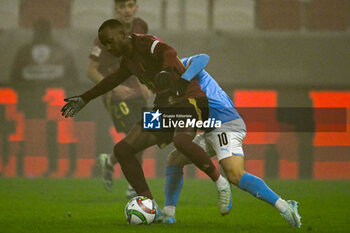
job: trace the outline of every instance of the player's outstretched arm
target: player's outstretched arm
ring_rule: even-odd
[[[82,98],[87,102],[97,97],[106,93],[116,87],[128,78],[131,74],[128,70],[123,67],[122,62],[120,66],[120,67],[116,72],[109,75],[105,78],[103,79],[92,88],[81,95]]]
[[[67,98],[64,100],[68,103],[61,109],[62,116],[68,117],[72,117],[78,112],[91,100],[111,90],[117,86],[130,76],[130,72],[121,66],[118,71],[108,76],[102,80],[96,85],[92,88],[81,95]]]
[[[187,70],[181,76],[181,78],[186,80],[189,81],[190,81],[199,73],[206,67],[209,62],[210,57],[206,54],[198,54],[200,55],[196,55],[189,58],[186,63]]]

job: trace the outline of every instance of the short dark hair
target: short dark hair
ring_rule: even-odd
[[[119,27],[123,29],[124,29],[124,26],[119,20],[115,19],[109,19],[105,21],[101,24],[101,25],[98,30],[98,32],[100,32],[106,28],[119,28]]]
[[[130,1],[128,0],[114,0],[115,4],[122,3],[123,3],[127,1]],[[138,1],[136,0],[132,0],[136,3]]]

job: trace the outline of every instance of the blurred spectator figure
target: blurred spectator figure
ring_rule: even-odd
[[[52,34],[51,26],[49,21],[45,19],[40,19],[34,23],[33,30],[33,40],[18,50],[13,63],[10,77],[11,83],[15,85],[21,82],[30,82],[31,84],[49,86],[70,86],[78,82],[78,76],[73,56],[70,51],[54,41]]]
[[[115,128],[118,133],[127,133],[136,122],[140,120],[142,109],[142,107],[147,107],[147,101],[149,101],[151,97],[151,92],[143,85],[139,82],[136,76],[132,76],[110,92],[103,96],[103,102],[111,117]],[[106,49],[96,37],[92,50],[89,55],[88,76],[92,81],[96,83],[100,81],[110,74],[118,70],[121,59],[116,57],[110,53]],[[146,22],[140,18],[135,16],[138,9],[138,5],[136,0],[114,0],[115,4],[115,8],[116,18],[125,25],[129,33],[147,34],[148,30],[148,26]],[[112,183],[113,167],[117,162],[114,156],[109,157],[107,154],[103,154],[107,149],[111,150],[111,148],[98,148],[97,150],[100,154],[99,161],[102,166],[102,172],[104,177],[105,187],[109,191],[112,187]],[[129,184],[126,196],[130,198],[137,194],[136,193]],[[141,152],[137,157],[141,163]],[[101,134],[107,135],[109,132],[101,132]],[[108,165],[107,168],[102,165]]]
[[[10,83],[16,89],[19,96],[18,106],[20,111],[25,113],[25,119],[42,119],[42,124],[46,124],[46,139],[48,158],[48,169],[44,176],[49,176],[57,170],[58,150],[58,120],[48,116],[50,110],[52,115],[56,115],[49,107],[48,102],[43,99],[47,92],[47,88],[58,88],[63,93],[65,88],[70,89],[78,85],[78,75],[74,60],[73,53],[53,39],[51,24],[47,19],[41,18],[33,23],[33,32],[32,41],[20,48],[17,52],[13,62],[10,77]],[[76,155],[75,150],[76,144],[70,143],[70,166],[68,176],[74,172],[76,165]],[[21,165],[24,155],[18,160]],[[26,121],[27,125],[32,121]],[[60,115],[58,109],[56,114]]]

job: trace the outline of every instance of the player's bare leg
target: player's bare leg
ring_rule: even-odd
[[[129,199],[130,199],[137,196],[137,194],[133,187],[129,184],[128,183],[128,187],[126,191],[126,198]],[[143,152],[140,152],[135,155],[135,156],[141,165],[142,167],[142,158]]]
[[[156,137],[150,133],[142,131],[141,125],[135,125],[124,139],[115,145],[114,150],[114,154],[116,157],[126,178],[131,186],[135,189],[136,193],[141,196],[145,196],[153,200],[153,198],[143,173],[142,167],[135,156],[135,154],[157,143]]]
[[[134,189],[139,196],[145,196],[153,200],[157,208],[157,212],[155,221],[160,221],[158,220],[162,215],[162,211],[159,209],[157,204],[154,199],[146,181],[140,162],[136,158],[135,154],[142,151],[147,148],[156,144],[158,139],[150,132],[142,131],[142,127],[140,125],[136,124],[122,141],[115,145],[114,149],[114,153],[120,165],[124,175],[130,184]]]
[[[220,173],[210,159],[207,153],[198,145],[192,141],[196,134],[196,129],[176,129],[173,141],[176,148],[178,150],[183,154],[194,164],[201,170],[207,174],[214,182],[217,181],[220,176]]]
[[[107,191],[111,191],[113,186],[113,181],[114,167],[118,162],[118,161],[114,155],[115,154],[106,154],[104,153],[99,155],[98,160],[98,164],[100,168],[102,175],[104,186]],[[137,196],[137,194],[130,184],[129,183],[126,192],[126,199],[130,199]],[[135,155],[140,164],[142,164],[142,152],[140,152]]]
[[[219,209],[221,214],[225,215],[229,213],[232,207],[231,189],[230,185],[224,177],[220,175],[219,171],[214,165],[209,156],[202,147],[192,141],[195,135],[195,129],[182,129],[176,131],[174,138],[174,144],[177,149],[183,154],[194,164],[200,169],[208,175],[215,183],[219,193]]]
[[[267,202],[276,208],[292,227],[301,227],[300,216],[298,213],[298,203],[295,201],[285,201],[271,190],[262,179],[259,178],[246,172],[244,168],[244,157],[239,155],[234,155],[220,160],[221,167],[222,166],[229,181],[237,186],[241,189],[250,193],[255,197]]]
[[[114,148],[114,154],[117,159],[126,178],[131,186],[135,189],[136,193],[140,196],[145,196],[153,200],[153,197],[146,181],[141,165],[135,156],[135,154],[147,148],[156,144],[157,140],[155,136],[148,132],[143,132],[141,126],[137,124],[134,127],[123,140],[116,144]]]

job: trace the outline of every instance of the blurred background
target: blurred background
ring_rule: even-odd
[[[231,97],[236,107],[278,108],[271,120],[277,125],[290,129],[286,132],[277,130],[273,132],[261,130],[248,132],[244,146],[247,170],[261,177],[287,179],[350,179],[350,127],[347,123],[342,131],[322,130],[322,119],[313,111],[309,114],[292,113],[287,116],[278,114],[278,109],[293,107],[312,109],[323,108],[345,108],[345,119],[349,121],[350,95],[350,1],[346,0],[138,0],[139,9],[137,15],[148,23],[149,33],[158,36],[177,50],[179,58],[200,53],[207,53],[211,58],[207,69]],[[119,141],[124,135],[115,131],[111,120],[99,99],[93,100],[75,119],[63,119],[60,114],[64,97],[78,94],[94,85],[87,77],[88,58],[99,26],[104,20],[114,17],[114,0],[0,0],[0,176],[7,177],[21,176],[26,177],[91,177],[99,174],[94,160],[101,153],[110,153],[114,143]],[[171,150],[171,146],[160,152],[156,147],[145,150],[143,166],[147,178],[164,177],[166,155]],[[187,167],[185,177],[207,178],[204,174],[192,167]],[[48,40],[52,47],[38,46],[33,50],[28,49],[31,44]],[[114,177],[121,177],[121,171],[117,165]],[[309,125],[308,130],[299,129],[304,124]],[[20,79],[20,74],[26,75],[26,80]]]

